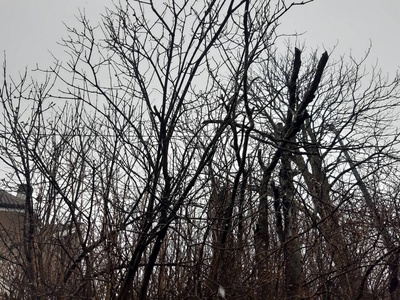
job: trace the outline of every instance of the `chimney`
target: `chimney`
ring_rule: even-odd
[[[26,194],[28,191],[28,185],[26,184],[20,184],[18,188],[16,197],[22,200],[25,200],[26,196]]]

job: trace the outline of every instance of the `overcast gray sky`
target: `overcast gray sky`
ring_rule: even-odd
[[[368,63],[373,65],[377,60],[384,73],[389,73],[392,77],[400,65],[399,43],[400,35],[400,0],[317,0],[302,7],[298,7],[286,15],[281,21],[280,33],[303,33],[299,40],[303,42],[309,51],[317,48],[330,50],[337,44],[334,56],[347,55],[351,53],[356,57],[361,57],[372,43],[372,49]],[[46,68],[54,62],[50,52],[61,60],[66,59],[62,48],[57,44],[62,38],[67,36],[67,31],[63,23],[64,22],[72,27],[79,26],[75,16],[79,14],[79,9],[85,12],[94,25],[100,21],[100,14],[105,11],[105,6],[112,6],[112,0],[0,0],[0,48],[1,54],[6,53],[8,74],[15,76],[24,71],[26,66],[29,70],[34,69],[37,62],[41,68]],[[4,171],[0,165],[0,174]]]
[[[79,10],[84,11],[90,17],[88,19],[98,23],[100,19],[100,14],[105,12],[105,6],[112,6],[112,0],[0,0],[0,49],[2,56],[6,50],[7,68],[9,73],[14,74],[24,70],[27,65],[29,70],[34,68],[37,62],[42,67],[50,66],[53,61],[50,51],[58,57],[62,55],[63,51],[61,47],[57,44],[62,38],[67,36],[67,31],[64,23],[72,27],[79,25],[75,17],[79,15]]]
[[[338,45],[334,53],[337,57],[343,54],[348,55],[351,51],[354,56],[359,57],[367,50],[371,42],[373,46],[369,63],[373,65],[379,57],[379,64],[386,73],[394,74],[400,64],[399,46],[400,28],[400,0],[316,0],[302,7],[297,7],[282,19],[281,32],[291,32],[304,33],[300,38],[309,50],[319,48],[328,50]],[[51,64],[53,60],[49,51],[62,59],[62,48],[56,43],[67,34],[63,21],[71,26],[78,25],[75,16],[79,14],[78,9],[84,10],[91,21],[96,22],[100,20],[99,14],[104,12],[104,7],[112,5],[112,0],[0,0],[0,51],[7,54],[7,68],[10,74],[17,74],[27,66],[31,70],[37,62],[42,68]]]
[[[356,57],[361,57],[369,47],[372,42],[369,64],[374,64],[378,58],[378,63],[384,71],[394,75],[400,64],[399,45],[400,47],[400,1],[396,0],[316,0],[301,8],[290,12],[282,21],[281,28],[288,32],[295,31],[298,33],[306,32],[300,39],[304,41],[306,46],[312,49],[321,48],[332,49],[337,43],[337,47],[334,53],[338,58],[341,55],[349,55],[351,50],[352,55]]]

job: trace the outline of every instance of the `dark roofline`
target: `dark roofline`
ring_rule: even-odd
[[[0,208],[11,209],[25,210],[25,202],[21,199],[15,196],[14,196],[7,192],[3,190],[0,190]]]

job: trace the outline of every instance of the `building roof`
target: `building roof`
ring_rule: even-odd
[[[25,209],[25,205],[24,200],[12,195],[9,193],[5,191],[0,189],[0,210],[1,208],[14,209]]]

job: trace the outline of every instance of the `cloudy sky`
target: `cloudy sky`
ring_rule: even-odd
[[[367,63],[371,65],[378,63],[384,73],[392,77],[400,66],[400,56],[399,52],[400,40],[400,0],[316,0],[305,6],[296,8],[287,14],[281,21],[280,33],[301,33],[300,41],[311,51],[315,49],[325,49],[329,51],[336,47],[333,53],[334,58],[351,54],[357,58],[362,56],[372,43],[372,49]],[[100,20],[100,14],[104,13],[106,5],[111,7],[113,0],[0,0],[0,56],[6,55],[8,74],[14,76],[24,72],[25,67],[29,70],[34,69],[37,63],[42,69],[50,66],[54,61],[50,53],[63,60],[67,60],[63,50],[57,43],[68,34],[64,22],[72,27],[79,26],[75,16],[79,14],[79,9],[85,12],[92,24],[97,24]],[[3,171],[0,164],[0,178]]]
[[[282,19],[281,32],[294,33],[302,33],[300,40],[305,42],[306,47],[310,50],[319,48],[330,50],[337,46],[333,54],[336,56],[352,54],[356,57],[361,57],[372,43],[372,50],[368,63],[373,64],[377,61],[385,73],[394,74],[400,64],[400,57],[398,49],[400,34],[400,0],[316,0],[302,7],[297,7]],[[23,71],[26,66],[30,69],[34,68],[37,62],[42,68],[50,65],[53,61],[50,52],[62,58],[62,48],[56,43],[67,34],[63,21],[68,25],[77,26],[76,17],[79,13],[79,9],[87,14],[92,22],[98,22],[105,6],[111,6],[112,0],[0,0],[0,49],[2,56],[6,52],[7,62],[7,69],[11,75]]]
[[[97,24],[100,20],[100,14],[105,12],[105,6],[111,6],[112,0],[6,0],[0,0],[0,49],[2,57],[6,52],[7,68],[10,74],[14,74],[24,70],[27,65],[28,69],[34,68],[37,62],[42,67],[50,66],[53,61],[50,52],[58,57],[62,57],[63,49],[57,44],[62,38],[67,36],[67,31],[64,23],[71,27],[79,25],[76,18],[79,14],[80,10],[85,12],[89,17],[90,20]]]
[[[288,32],[304,33],[300,39],[305,42],[306,46],[312,49],[321,48],[332,49],[337,45],[333,55],[337,57],[351,54],[356,57],[362,57],[371,44],[372,46],[368,63],[373,64],[377,62],[384,72],[393,76],[400,65],[399,45],[400,47],[400,1],[396,0],[316,0],[301,8],[291,11],[282,21],[281,28]]]

